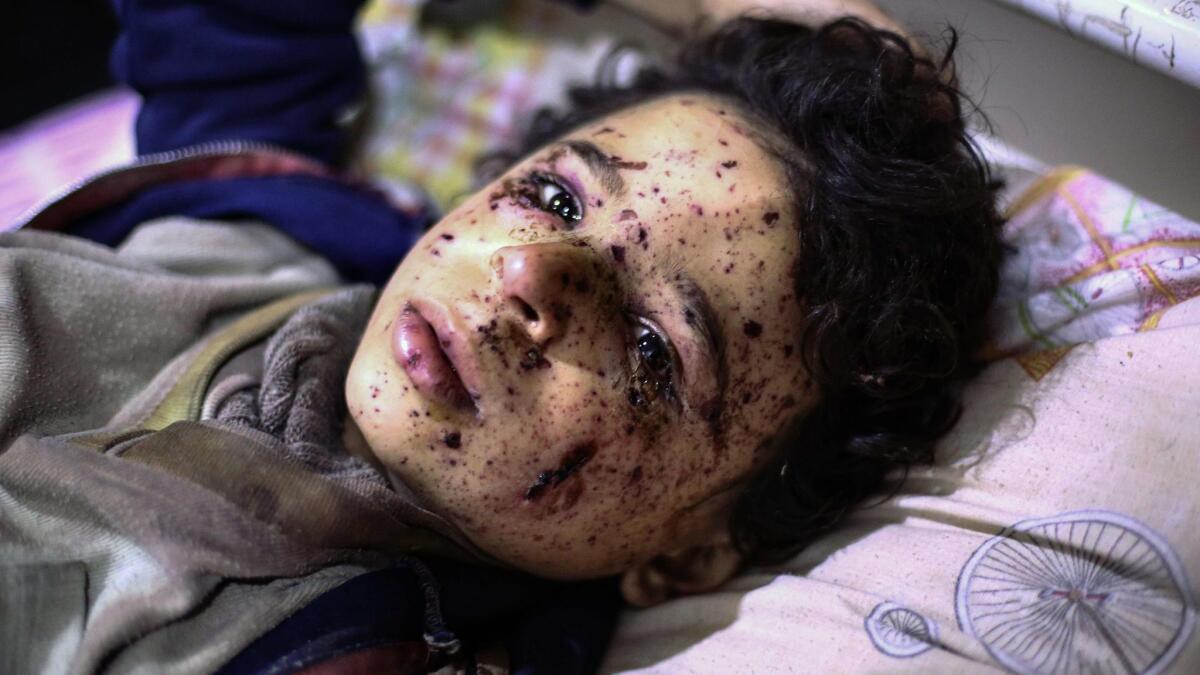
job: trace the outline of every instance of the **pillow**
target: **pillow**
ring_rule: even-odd
[[[966,389],[964,417],[939,445],[936,466],[913,470],[897,494],[852,516],[848,522],[783,566],[753,570],[718,591],[624,614],[603,668],[604,672],[976,672],[1001,668],[1022,672],[1200,672],[1200,643],[1195,634],[1195,579],[1200,579],[1200,540],[1192,529],[1200,519],[1195,487],[1200,480],[1200,362],[1194,355],[1200,340],[1200,228],[1090,172],[1075,168],[1053,171],[1014,202],[1006,235],[1019,249],[1005,264],[1003,291],[992,313],[997,337],[989,352],[999,357]]]
[[[1110,336],[1129,334],[1155,328],[1176,305],[1200,294],[1200,226],[1096,174],[1078,167],[1064,167],[1047,173],[1011,205],[1006,237],[1016,250],[1004,268],[1000,296],[992,312],[993,356],[1035,349],[1053,349]]]

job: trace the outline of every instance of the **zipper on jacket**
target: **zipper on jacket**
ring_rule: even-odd
[[[124,165],[96,172],[56,190],[49,196],[23,211],[9,231],[21,230],[51,206],[68,198],[99,181],[121,173],[157,166],[163,166],[182,161],[203,157],[249,153],[260,153],[300,158],[319,167],[319,163],[280,146],[258,141],[223,140],[201,143],[183,148],[141,156]]]

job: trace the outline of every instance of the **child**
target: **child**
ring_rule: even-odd
[[[540,117],[523,158],[411,243],[407,234],[423,221],[331,176],[341,148],[330,118],[362,88],[336,66],[357,61],[348,32],[352,3],[330,3],[315,10],[234,2],[211,5],[121,3],[124,33],[113,61],[147,96],[137,127],[142,150],[172,153],[94,182],[33,218],[29,228],[61,229],[116,246],[115,252],[34,230],[4,236],[4,279],[16,319],[3,329],[12,393],[0,409],[0,489],[5,498],[0,590],[24,602],[0,604],[4,625],[25,618],[17,669],[225,668],[232,672],[305,667],[347,649],[384,645],[418,671],[505,641],[516,665],[556,653],[553,672],[594,668],[615,610],[608,585],[533,581],[613,578],[626,602],[643,605],[714,588],[746,564],[789,556],[878,488],[891,469],[931,458],[932,444],[958,414],[954,388],[970,371],[1000,258],[993,186],[967,139],[948,69],[915,54],[902,38],[850,19],[815,30],[776,20],[740,19],[691,41],[672,71],[646,70],[630,85],[575,90],[572,112]],[[344,279],[380,281],[403,249],[412,248],[380,292],[363,285],[331,291],[339,274],[297,242],[322,252]],[[394,630],[385,640],[360,620],[383,604]]]

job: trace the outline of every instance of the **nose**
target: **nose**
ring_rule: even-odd
[[[593,291],[593,274],[591,261],[585,248],[560,242],[549,242],[505,247],[496,251],[492,258],[493,271],[500,277],[501,292],[505,302],[514,309],[528,336],[539,345],[543,346],[566,333],[570,318],[578,311],[578,301]]]

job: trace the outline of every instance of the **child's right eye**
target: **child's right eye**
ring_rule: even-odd
[[[538,207],[559,217],[570,230],[583,218],[582,207],[579,200],[566,188],[559,182],[550,177],[540,174],[534,174],[532,178],[536,186],[537,200]]]

